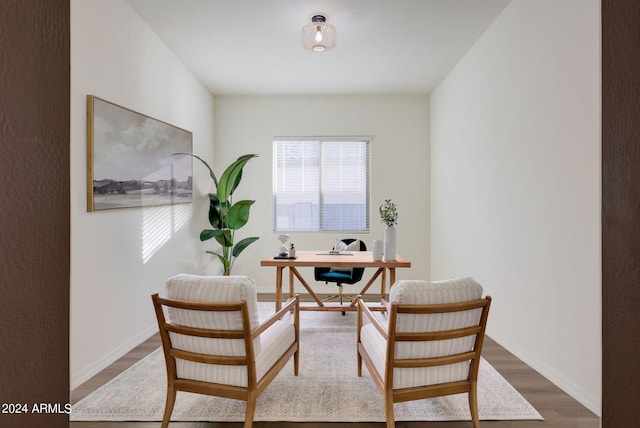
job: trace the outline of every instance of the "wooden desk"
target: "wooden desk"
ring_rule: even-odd
[[[381,299],[383,303],[386,292],[386,273],[388,269],[391,286],[396,280],[396,268],[411,268],[411,263],[399,255],[395,261],[374,261],[371,252],[365,251],[356,251],[351,255],[322,255],[315,251],[296,251],[297,259],[275,259],[271,257],[261,261],[261,266],[276,266],[276,311],[281,308],[283,272],[285,268],[289,267],[289,296],[294,296],[294,277],[298,279],[316,302],[318,306],[301,306],[300,310],[317,310],[321,311],[332,310],[340,311],[351,310],[356,310],[355,300],[348,306],[325,305],[308,284],[298,271],[297,267],[351,267],[376,268],[376,271],[359,294],[363,296],[377,278],[381,276]]]

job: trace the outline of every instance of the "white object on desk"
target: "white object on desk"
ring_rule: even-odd
[[[279,252],[288,252],[288,247],[287,249],[286,243],[289,239],[289,235],[285,234],[280,234],[279,236],[278,234],[278,239],[282,244],[279,250]]]
[[[337,251],[331,250],[329,251],[323,251],[315,253],[318,255],[353,255],[353,252],[351,251]]]
[[[372,253],[372,257],[374,261],[380,261],[382,260],[383,252],[383,242],[380,240],[374,240],[373,243]]]

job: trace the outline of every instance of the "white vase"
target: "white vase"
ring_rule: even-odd
[[[378,261],[382,260],[383,254],[384,253],[383,242],[379,240],[374,240],[373,242],[372,253],[372,257],[374,261]]]
[[[396,231],[395,226],[387,226],[384,232],[384,261],[392,260],[396,260]]]

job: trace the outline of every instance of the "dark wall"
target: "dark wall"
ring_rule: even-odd
[[[603,76],[602,91],[602,181],[603,355],[603,427],[609,428],[637,426],[639,401],[637,389],[640,382],[640,24],[640,3],[636,0],[602,0],[603,47],[602,70]]]
[[[27,404],[27,414],[0,414],[0,427],[68,427],[68,418],[64,407],[69,401],[69,292],[70,280],[69,171],[70,53],[69,0],[0,0],[0,341],[0,403],[14,403]],[[33,405],[47,404],[42,413],[33,413]]]

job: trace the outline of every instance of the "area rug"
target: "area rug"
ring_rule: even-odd
[[[257,400],[254,421],[331,422],[385,422],[383,398],[364,367],[362,377],[357,377],[356,342],[356,312],[349,312],[343,317],[340,312],[305,312],[300,313],[301,327],[301,348],[299,376],[294,377],[292,360],[286,366]],[[166,376],[162,350],[158,349],[96,391],[74,405],[70,416],[72,421],[161,421],[165,404]],[[480,420],[519,420],[523,419],[542,420],[541,416],[490,364],[482,360],[478,382],[478,403]],[[246,404],[242,401],[178,392],[171,421],[210,421],[231,422],[244,420]],[[467,394],[458,394],[451,396],[394,404],[396,421],[435,421],[470,420]],[[264,318],[274,311],[274,303],[260,303],[260,319]]]

